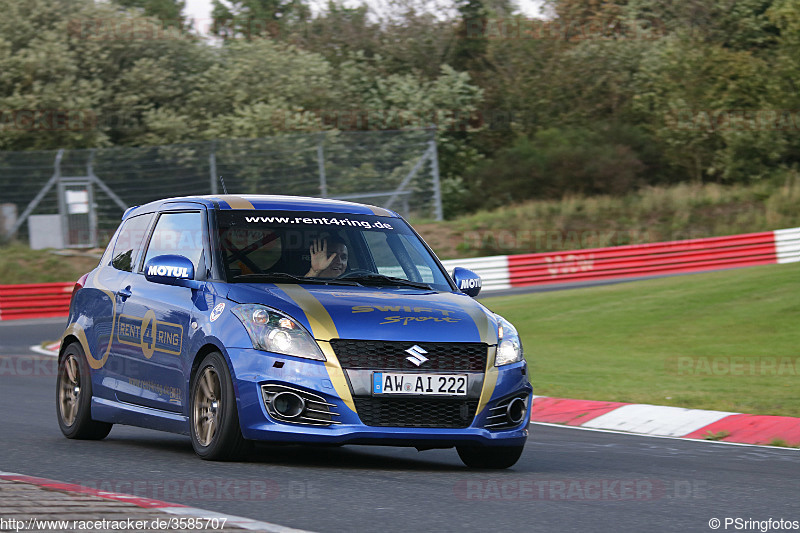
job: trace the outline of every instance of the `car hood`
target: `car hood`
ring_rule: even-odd
[[[318,340],[343,339],[370,339],[392,341],[441,342],[474,342],[497,343],[495,315],[468,295],[417,289],[318,285],[276,284],[236,284],[231,286],[226,298],[238,303],[263,304],[284,312],[302,323]]]

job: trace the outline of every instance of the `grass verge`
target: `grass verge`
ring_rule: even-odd
[[[483,303],[515,324],[521,334],[536,394],[557,397],[643,403],[768,415],[800,416],[800,331],[797,327],[800,311],[800,262],[681,276],[575,290],[481,299]]]
[[[680,184],[669,187],[649,187],[620,196],[566,197],[560,200],[533,201],[461,217],[452,221],[414,223],[415,227],[441,258],[472,257],[539,252],[548,252],[730,235],[795,227],[800,226],[800,175],[790,172],[784,179],[759,182],[750,185]]]
[[[0,247],[0,284],[17,284],[77,281],[79,277],[89,271],[97,265],[99,258],[86,255],[59,255],[43,250],[31,250],[28,246],[17,243],[13,243]]]

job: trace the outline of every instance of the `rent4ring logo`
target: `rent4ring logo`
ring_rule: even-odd
[[[145,357],[150,359],[155,351],[176,355],[180,355],[182,342],[183,330],[181,325],[156,320],[154,311],[148,311],[143,318],[124,315],[120,315],[117,330],[117,338],[120,343],[141,348]]]

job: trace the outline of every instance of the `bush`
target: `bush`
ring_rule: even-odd
[[[647,146],[646,138],[636,146],[628,139],[619,139],[637,135],[629,129],[619,130],[580,128],[551,128],[538,131],[533,138],[519,137],[512,146],[499,152],[493,161],[483,163],[465,177],[471,193],[466,200],[467,210],[490,208],[534,198],[559,198],[566,194],[582,194],[586,195],[605,194],[619,195],[636,188],[644,182],[643,175],[647,167],[640,156]]]

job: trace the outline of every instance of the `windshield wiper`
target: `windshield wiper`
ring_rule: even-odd
[[[343,280],[332,278],[310,278],[297,276],[282,272],[275,272],[273,273],[260,273],[242,274],[234,276],[231,281],[236,282],[238,281],[243,282],[253,281],[254,282],[278,282],[293,281],[298,283],[317,284],[321,284],[326,285],[331,284],[355,286],[361,285],[357,281]]]
[[[337,279],[342,280],[353,280],[363,284],[385,285],[400,286],[404,286],[422,289],[431,290],[430,285],[422,282],[416,282],[401,278],[393,277],[375,273],[353,273],[349,275],[347,274]]]

